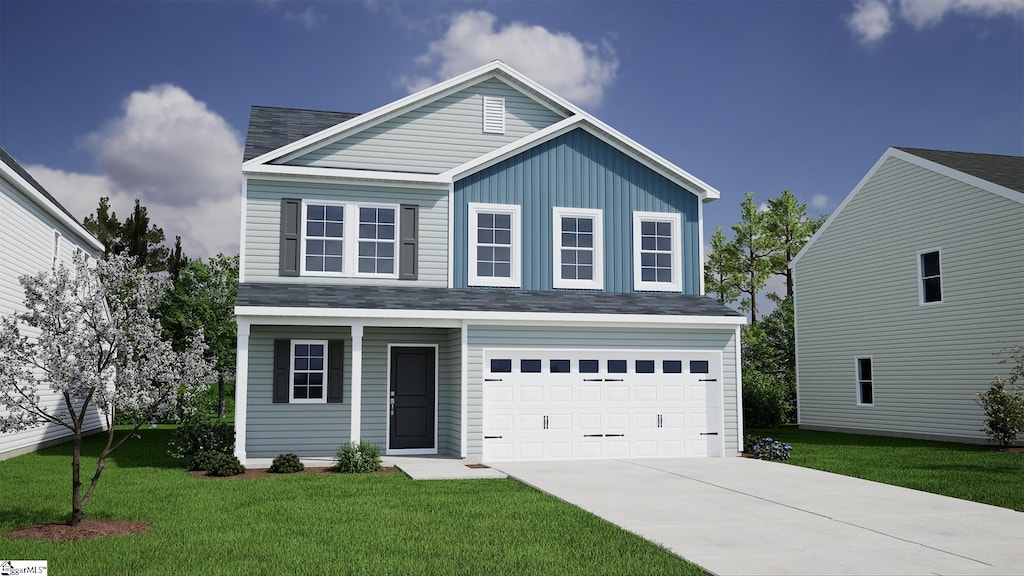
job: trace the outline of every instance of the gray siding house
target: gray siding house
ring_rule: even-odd
[[[253,106],[243,162],[244,190],[239,292],[236,451],[241,460],[294,452],[304,456],[329,456],[343,443],[364,440],[378,444],[386,454],[438,454],[485,461],[590,458],[729,455],[741,450],[738,333],[746,318],[702,295],[702,205],[720,196],[715,189],[498,61],[364,114]]]
[[[34,274],[51,269],[60,264],[71,266],[74,253],[80,251],[95,259],[104,247],[62,206],[5,150],[0,147],[0,317],[24,311],[24,293],[18,280],[20,276]],[[68,439],[69,435],[67,429],[47,425],[16,433],[0,433],[0,460]],[[64,400],[50,390],[40,390],[41,399],[45,404],[55,406]],[[102,420],[96,412],[87,415],[85,430],[95,430],[102,428]]]
[[[994,376],[1008,372],[994,353],[1006,346],[1024,344],[1024,157],[890,147],[794,260],[799,424],[803,428],[984,443],[983,413],[971,395],[986,389]]]

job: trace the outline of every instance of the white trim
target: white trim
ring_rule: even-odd
[[[51,269],[56,269],[59,261],[60,261],[60,240],[62,236],[58,230],[54,229],[53,232],[53,240],[51,257]]]
[[[468,372],[468,364],[469,360],[468,351],[468,322],[462,321],[460,329],[461,335],[461,354],[460,377],[461,385],[460,430],[460,457],[466,458],[468,454]]]
[[[604,253],[603,248],[604,238],[603,211],[599,209],[560,207],[554,206],[552,210],[552,284],[554,288],[567,289],[603,289],[604,285],[603,267],[604,261]],[[593,242],[591,252],[593,258],[592,265],[592,280],[564,279],[561,275],[562,260],[561,229],[561,221],[563,217],[588,218],[593,221]]]
[[[653,291],[682,292],[682,261],[681,214],[674,213],[634,211],[632,220],[633,234],[632,256],[633,260],[633,290],[638,291]],[[651,222],[669,222],[671,226],[671,282],[655,282],[642,280],[641,252],[642,242],[641,226],[643,222]]]
[[[742,389],[741,329],[739,325],[735,329],[734,356],[734,362],[736,394],[735,395],[736,400],[737,444],[737,452],[742,452],[744,448],[744,436],[743,432],[744,428],[743,416]],[[723,403],[722,410],[724,419],[725,402],[724,404],[724,365],[723,368]]]
[[[448,240],[447,249],[445,253],[446,261],[447,288],[454,288],[454,262],[453,258],[455,239],[455,207],[454,202],[455,198],[454,189],[454,182],[448,186],[447,199],[447,205],[448,218],[446,222]]]
[[[873,361],[873,356],[869,355],[857,356],[854,357],[856,406],[871,407],[875,406],[875,396],[874,383],[875,369]],[[871,387],[871,403],[866,403],[862,401],[861,384],[862,381],[869,382]],[[860,361],[866,359],[870,364],[871,377],[866,379],[861,378]]]
[[[791,262],[790,267],[794,267],[799,261],[811,248],[815,242],[827,229],[832,222],[837,219],[846,206],[874,176],[888,158],[896,158],[930,171],[943,175],[1018,203],[1024,204],[1024,194],[1019,192],[925,159],[909,153],[890,147],[881,156],[819,229],[808,241],[801,250]]]
[[[916,256],[917,262],[917,278],[918,294],[919,298],[918,302],[919,306],[928,306],[942,304],[944,300],[945,291],[943,285],[942,279],[944,275],[943,271],[942,252],[940,247],[918,251]],[[938,253],[939,263],[939,272],[938,276],[940,289],[940,296],[939,300],[927,302],[925,300],[924,280],[925,279],[922,260],[922,256],[933,252]]]
[[[354,202],[312,199],[303,199],[301,203],[300,228],[300,276],[323,277],[372,278],[398,279],[399,274],[399,253],[398,238],[400,226],[400,205],[395,204],[368,202]],[[342,272],[327,271],[310,271],[306,269],[307,213],[307,206],[340,206],[344,208],[343,223],[343,249]],[[359,236],[361,220],[359,214],[361,208],[391,209],[394,213],[394,236],[392,240],[394,268],[392,273],[364,273],[358,271],[359,244],[363,239]]]
[[[249,352],[250,320],[243,318],[237,318],[237,328],[235,406],[235,443],[234,454],[243,462],[246,457],[247,394],[248,390],[248,364]]]
[[[469,286],[512,287],[521,287],[522,252],[521,222],[521,206],[514,204],[502,204],[474,203],[467,203],[468,224],[467,253],[467,281]],[[476,254],[478,232],[477,217],[480,213],[507,214],[511,217],[510,278],[478,276]]]
[[[363,352],[362,347],[364,331],[364,325],[359,322],[352,322],[350,326],[351,346],[351,370],[350,417],[350,442],[359,442],[361,438],[361,414],[362,368]]]
[[[105,249],[104,245],[97,239],[81,224],[62,210],[55,200],[51,201],[44,194],[15,171],[13,167],[4,162],[0,162],[0,175],[9,181],[33,202],[48,214],[66,227],[87,244],[91,248],[98,253],[102,253]]]
[[[704,273],[705,267],[704,238],[704,231],[703,202],[698,202],[698,237],[699,235],[698,250],[699,274],[698,279],[699,295],[705,295]]]
[[[255,167],[243,168],[243,175],[250,177],[270,178],[279,177],[284,177],[288,180],[293,180],[297,177],[314,180],[335,179],[355,180],[366,185],[388,185],[401,184],[405,186],[431,188],[435,189],[442,188],[449,184],[451,180],[439,175],[424,173],[410,173],[364,170],[311,167],[301,167],[282,165],[261,165]]]
[[[387,345],[386,380],[385,413],[386,417],[385,438],[385,455],[427,455],[438,454],[438,411],[439,371],[440,357],[438,344],[420,343],[389,343]],[[401,348],[434,348],[434,435],[432,448],[396,449],[390,448],[390,429],[391,412],[390,408],[391,388],[391,369],[392,351],[394,347]]]
[[[329,344],[327,340],[289,339],[290,350],[289,377],[288,387],[289,391],[289,404],[326,404],[328,393],[328,364],[329,352],[328,348]],[[295,349],[297,345],[318,345],[323,347],[323,367],[319,371],[322,376],[322,392],[320,398],[315,398],[297,399],[294,395],[295,369]],[[316,371],[307,369],[305,373],[315,373]]]
[[[246,280],[245,271],[246,273],[246,234],[247,228],[246,223],[247,207],[248,177],[243,175],[242,194],[240,204],[240,220],[239,243],[239,282],[243,284]]]
[[[505,119],[506,115],[505,98],[501,97],[489,96],[484,95],[482,98],[482,132],[487,133],[504,134],[506,130],[506,123]]]
[[[350,250],[352,245],[349,239],[352,227],[350,222],[351,212],[348,202],[338,201],[310,199],[302,199],[300,203],[299,264],[299,276],[343,277],[351,275],[346,273],[351,264]],[[343,233],[340,239],[342,243],[342,270],[338,272],[320,271],[310,271],[306,269],[306,248],[308,239],[307,232],[307,215],[309,206],[328,206],[343,207],[342,219]]]

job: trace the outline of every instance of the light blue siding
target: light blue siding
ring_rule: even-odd
[[[526,136],[557,122],[564,117],[500,80],[492,78],[426,104],[399,116],[382,122],[288,161],[289,165],[337,168],[438,174]],[[482,102],[484,96],[504,97],[506,110],[506,130],[504,134],[484,133],[482,129]]]
[[[475,202],[521,205],[522,214],[522,290],[552,290],[552,207],[561,207],[602,209],[604,222],[604,291],[633,292],[633,211],[672,212],[681,214],[682,258],[682,292],[688,294],[699,294],[700,278],[699,250],[700,246],[698,197],[582,129],[576,129],[455,183],[453,264],[455,287],[468,287],[468,203]]]

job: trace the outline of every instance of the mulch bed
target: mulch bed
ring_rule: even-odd
[[[125,536],[143,533],[151,527],[147,524],[124,520],[90,519],[83,519],[77,527],[72,527],[66,522],[41,524],[19,528],[11,531],[6,534],[11,539],[28,539],[54,541],[87,540],[100,537]]]
[[[208,479],[241,479],[262,478],[283,477],[296,475],[317,474],[339,474],[326,467],[307,467],[302,471],[288,474],[276,473],[270,473],[268,469],[252,468],[247,469],[244,473],[238,475],[223,477],[208,476],[205,471],[190,471],[188,472],[192,477]],[[383,467],[377,472],[369,473],[372,474],[388,474],[400,472],[398,468],[391,466],[387,467]]]

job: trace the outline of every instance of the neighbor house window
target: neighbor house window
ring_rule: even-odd
[[[921,304],[930,303],[942,302],[941,269],[941,264],[940,251],[935,250],[926,252],[919,253],[920,300]]]
[[[398,207],[393,205],[372,205],[351,203],[311,202],[303,203],[302,236],[302,274],[314,275],[397,277],[396,256],[396,231]]]
[[[553,288],[580,288],[599,289],[603,288],[603,270],[602,235],[603,227],[601,210],[554,207],[553,212]]]
[[[872,359],[869,357],[856,358],[857,397],[857,401],[858,405],[873,405],[873,380]]]
[[[640,291],[681,291],[680,214],[674,213],[634,212],[633,229],[634,289]]]
[[[56,269],[59,258],[60,233],[54,230],[53,237],[52,256],[52,260],[51,267]]]
[[[326,369],[326,357],[327,341],[292,341],[292,348],[290,402],[295,403],[325,403],[327,378]]]
[[[468,278],[469,284],[475,286],[487,286],[520,287],[521,252],[520,231],[520,207],[516,205],[482,204],[470,203],[469,207]]]

